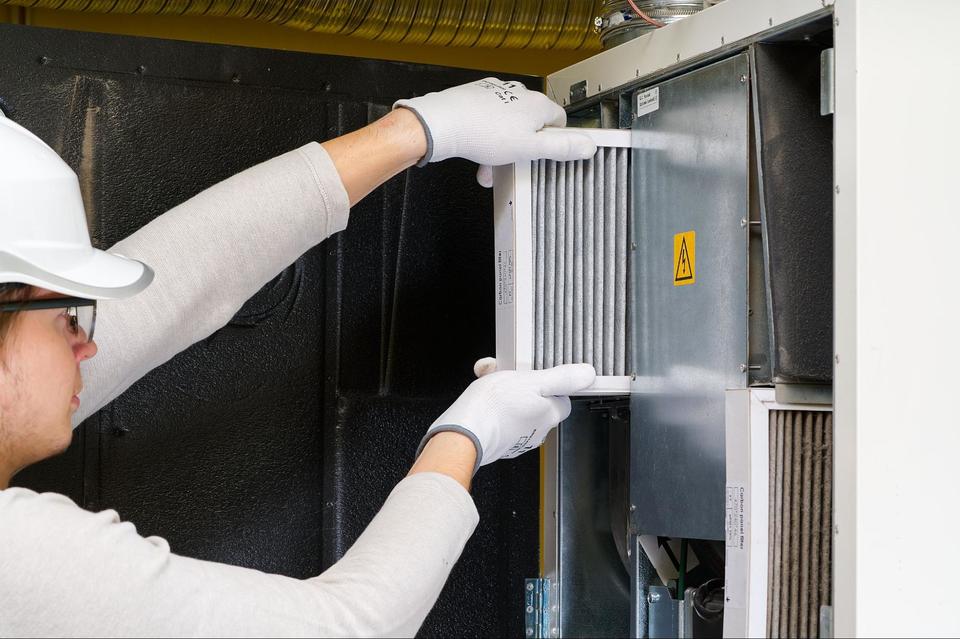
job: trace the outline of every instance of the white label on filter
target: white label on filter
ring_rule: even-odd
[[[497,251],[497,306],[512,305],[514,300],[514,251],[511,249]]]
[[[728,484],[726,488],[726,547],[744,551],[746,543],[746,511],[744,486],[739,484]]]
[[[639,117],[658,110],[659,108],[659,87],[655,87],[651,89],[637,94],[637,99],[635,117]]]

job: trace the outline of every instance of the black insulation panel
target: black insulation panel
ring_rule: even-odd
[[[833,117],[820,115],[820,53],[824,46],[812,43],[756,44],[752,50],[761,192],[761,213],[764,237],[773,380],[778,383],[828,383],[832,382],[833,334]]]
[[[177,553],[303,578],[319,574],[346,551],[408,469],[423,431],[471,380],[474,359],[494,352],[492,197],[474,179],[475,165],[456,160],[403,172],[353,208],[349,229],[305,254],[247,302],[230,324],[155,370],[78,428],[69,451],[18,474],[15,484],[67,494],[86,509],[115,508],[145,535],[163,535]],[[396,99],[456,85],[489,74],[441,67],[0,25],[0,94],[15,118],[53,146],[80,175],[95,245],[106,248],[199,191],[243,169],[312,140],[324,140],[359,127],[382,115]],[[537,573],[538,521],[538,457],[530,455],[481,469],[473,487],[482,521],[420,635],[517,636],[523,634],[522,580]],[[518,78],[539,89],[540,79]]]

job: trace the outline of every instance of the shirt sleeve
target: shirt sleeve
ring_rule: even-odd
[[[312,143],[244,171],[208,189],[157,218],[109,250],[146,263],[156,272],[154,282],[143,292],[128,299],[99,302],[96,338],[100,354],[81,365],[84,382],[80,408],[74,415],[74,426],[116,397],[152,369],[225,325],[251,296],[313,246],[346,227],[349,215],[349,199],[332,160],[320,144]]]
[[[424,472],[407,478],[397,485],[372,523],[339,562],[318,577],[302,580],[173,555],[165,539],[140,536],[132,524],[121,521],[115,511],[85,512],[65,497],[16,488],[0,491],[0,636],[413,636],[434,604],[451,569],[478,522],[477,511],[468,493],[449,476]]]

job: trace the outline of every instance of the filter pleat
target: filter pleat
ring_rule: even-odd
[[[555,266],[556,270],[555,281],[554,329],[555,333],[553,353],[553,365],[564,363],[565,307],[567,246],[566,241],[566,202],[566,168],[565,163],[559,163],[557,167],[556,208],[556,251]]]
[[[595,161],[591,158],[584,163],[583,172],[584,180],[583,191],[584,203],[583,236],[584,273],[583,302],[585,306],[583,310],[583,320],[584,324],[583,335],[583,362],[595,364],[594,337],[594,316],[592,312],[594,301],[594,260],[595,256],[594,239],[594,183]]]
[[[627,252],[628,248],[627,225],[628,201],[628,149],[618,147],[616,151],[617,175],[615,183],[616,193],[616,208],[614,214],[616,222],[616,269],[614,335],[614,375],[626,375],[626,305],[627,283]]]
[[[534,368],[541,370],[544,366],[543,358],[544,326],[544,305],[545,301],[542,293],[544,285],[544,261],[545,239],[544,203],[546,179],[544,173],[546,163],[542,160],[532,162],[532,195],[534,254]]]
[[[574,162],[566,162],[565,167],[566,176],[565,205],[565,254],[564,269],[565,277],[563,315],[564,315],[563,336],[562,363],[573,362],[573,331],[575,267],[575,218],[577,211],[575,205],[575,177]]]
[[[605,326],[604,319],[604,298],[605,250],[604,239],[606,208],[605,189],[605,150],[602,146],[595,157],[594,200],[596,211],[595,217],[594,246],[595,255],[594,268],[594,301],[593,305],[594,319],[594,365],[599,375],[603,373],[604,355],[603,343]]]
[[[554,340],[555,334],[554,319],[555,297],[556,251],[556,191],[557,183],[556,172],[557,163],[549,160],[546,164],[545,209],[545,263],[543,287],[542,291],[537,292],[544,297],[543,349],[542,368],[548,368],[554,366]]]
[[[584,306],[584,296],[583,292],[584,282],[583,273],[584,261],[583,240],[584,198],[583,161],[575,161],[574,166],[574,201],[573,205],[574,215],[574,230],[573,251],[574,271],[572,313],[572,362],[584,362],[583,346],[584,334],[583,316]]]

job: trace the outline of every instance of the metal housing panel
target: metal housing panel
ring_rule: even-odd
[[[746,387],[747,337],[747,245],[749,134],[748,56],[741,55],[658,85],[659,107],[633,121],[633,185],[637,254],[632,273],[636,294],[632,346],[637,375],[632,388],[631,480],[632,526],[636,533],[707,539],[723,539],[725,464],[724,421],[724,390]],[[674,236],[691,231],[697,233],[691,246],[692,279],[676,283]]]

